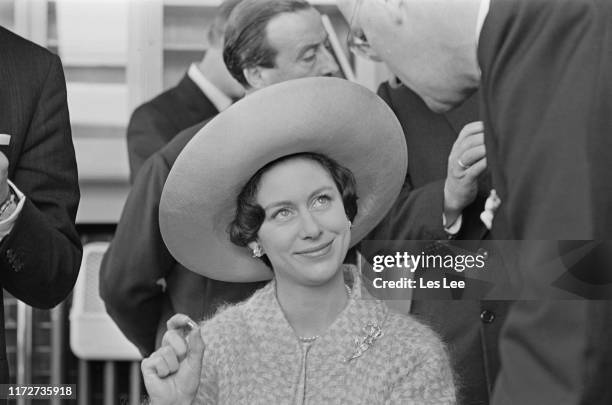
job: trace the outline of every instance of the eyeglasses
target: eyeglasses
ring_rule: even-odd
[[[355,21],[359,8],[361,5],[363,0],[357,0],[351,17],[351,21],[349,21],[349,29],[347,37],[347,43],[348,49],[356,55],[373,61],[380,62],[382,61],[375,51],[372,48],[367,39],[367,38],[362,29],[355,27]]]

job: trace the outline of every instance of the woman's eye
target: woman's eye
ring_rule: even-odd
[[[326,206],[330,203],[331,199],[329,196],[325,195],[320,195],[322,196],[318,196],[314,201],[314,207],[322,207]]]
[[[291,215],[291,211],[287,209],[281,209],[277,211],[272,215],[272,218],[281,220],[289,218]]]

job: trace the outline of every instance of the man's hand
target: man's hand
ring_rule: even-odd
[[[162,338],[162,346],[149,357],[143,360],[141,366],[145,384],[152,405],[168,405],[191,404],[196,394],[199,384],[202,365],[202,359],[205,347],[198,327],[187,315],[175,314],[167,323],[167,331]]]
[[[487,166],[484,139],[484,127],[482,122],[477,121],[467,124],[461,131],[451,150],[448,161],[447,175],[444,188],[444,214],[448,224],[453,224],[461,214],[464,208],[473,202],[478,192],[478,177],[485,171]]]
[[[0,151],[0,205],[7,200],[9,196],[8,173],[9,163],[7,157]]]

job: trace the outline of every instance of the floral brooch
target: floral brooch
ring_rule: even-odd
[[[372,322],[368,322],[362,330],[365,335],[360,337],[355,338],[354,343],[354,347],[352,353],[344,361],[348,363],[350,361],[359,357],[367,350],[372,346],[375,341],[383,335],[381,327],[376,323]]]

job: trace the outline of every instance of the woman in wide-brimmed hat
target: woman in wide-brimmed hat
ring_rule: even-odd
[[[448,360],[442,344],[431,330],[409,317],[390,312],[386,305],[362,293],[360,274],[354,266],[343,264],[348,248],[362,238],[385,215],[399,192],[407,165],[406,148],[401,127],[388,107],[370,91],[344,80],[329,78],[310,78],[278,84],[247,97],[215,118],[187,145],[173,167],[163,193],[160,209],[161,234],[173,255],[188,268],[211,278],[228,281],[273,280],[243,303],[225,309],[189,333],[184,328],[193,322],[181,314],[171,319],[162,347],[141,365],[152,404],[198,403],[249,404],[397,403],[440,404],[454,403],[454,388]]]

